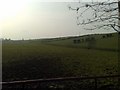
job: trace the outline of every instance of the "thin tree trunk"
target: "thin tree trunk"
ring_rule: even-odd
[[[118,34],[118,73],[120,76],[120,20],[119,18],[118,20],[118,26],[119,24],[118,31],[119,31]],[[118,17],[120,18],[120,0],[118,0]],[[119,88],[120,86],[120,79],[119,77],[118,82]]]
[[[118,19],[119,31],[120,33],[120,0],[118,0],[118,11],[119,19]]]

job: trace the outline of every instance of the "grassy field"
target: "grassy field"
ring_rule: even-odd
[[[77,44],[76,44],[72,42],[76,39],[81,39],[81,37],[61,38],[39,40],[33,40],[15,41],[3,41],[2,49],[3,59],[2,64],[3,62],[3,81],[23,80],[28,79],[48,78],[58,77],[77,76],[87,76],[112,75],[117,74],[118,70],[117,71],[118,65],[118,51],[114,51],[118,49],[117,39],[117,35],[115,34],[114,33],[112,37],[102,38],[102,35],[91,35],[91,36],[96,38],[94,45],[92,48],[88,48],[89,45],[88,42],[85,42]],[[88,36],[83,36],[84,39]]]

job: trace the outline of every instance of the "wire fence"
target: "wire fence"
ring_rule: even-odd
[[[44,88],[45,89],[50,90],[48,89],[57,90],[120,90],[120,85],[119,81],[120,79],[120,75],[114,75],[110,76],[103,76],[87,77],[69,77],[57,78],[41,79],[29,80],[19,81],[5,82],[1,82],[0,84],[2,84],[2,90],[24,90],[33,89],[33,90],[35,89],[40,90]]]

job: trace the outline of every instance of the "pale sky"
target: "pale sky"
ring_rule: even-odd
[[[87,31],[82,28],[83,27],[77,26],[76,19],[77,13],[74,11],[69,10],[68,6],[69,4],[74,6],[74,3],[66,2],[46,2],[40,2],[40,0],[2,0],[2,3],[0,3],[0,33],[0,37],[4,38],[19,39],[23,39],[21,38],[28,39],[35,39],[44,38],[59,37],[66,36],[81,35],[91,33],[99,33],[99,31]],[[76,0],[72,0],[74,1]]]

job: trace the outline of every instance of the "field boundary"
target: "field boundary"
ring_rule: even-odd
[[[118,82],[120,78],[120,75],[112,75],[110,76],[98,76],[84,77],[65,77],[55,78],[41,79],[28,80],[18,81],[4,82],[0,82],[0,84],[2,84],[4,86],[8,85],[9,86],[21,85],[21,86],[23,90],[26,84],[37,83],[50,82],[54,82],[59,81],[57,82],[68,81],[74,81],[87,80],[94,80],[94,86],[95,90],[97,90],[98,87],[97,86],[98,84],[97,83],[98,79],[114,78],[118,78]],[[119,81],[118,84],[120,84]]]
[[[65,45],[67,46],[62,45],[50,44],[49,45],[48,43],[44,45],[48,45],[61,47],[74,48],[86,49],[90,49],[102,51],[115,52],[120,52],[120,49],[116,49],[108,48],[104,48],[92,47],[93,48],[86,47],[80,46],[82,47],[77,46],[73,46]]]

